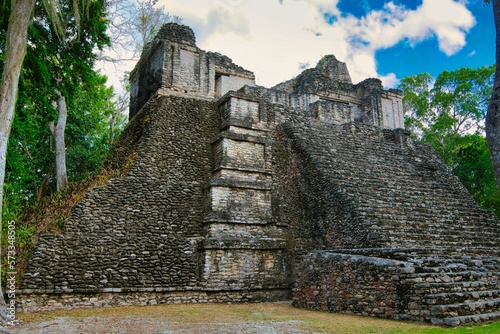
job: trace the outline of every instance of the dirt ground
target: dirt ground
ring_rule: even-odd
[[[31,334],[36,333],[64,334],[99,333],[115,333],[119,334],[146,333],[166,334],[181,333],[272,333],[315,333],[312,331],[298,329],[298,322],[290,321],[276,321],[254,322],[232,323],[192,323],[166,322],[140,318],[136,317],[108,318],[94,317],[79,319],[64,317],[59,317],[51,321],[36,323],[26,323],[18,325],[15,328],[7,329],[7,333]]]
[[[192,304],[118,307],[94,309],[81,309],[23,314],[19,314],[15,327],[5,327],[0,333],[23,334],[45,333],[56,334],[96,333],[136,334],[211,333],[260,333],[264,334],[285,333],[301,334],[306,333],[405,333],[428,328],[426,325],[344,315],[295,309],[288,303],[263,303],[259,304]]]

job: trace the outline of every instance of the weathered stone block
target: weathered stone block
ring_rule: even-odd
[[[216,186],[210,187],[210,209],[211,213],[208,216],[210,220],[219,220],[236,223],[259,224],[264,224],[271,220],[271,209],[270,192],[265,189],[239,188]]]
[[[228,249],[220,250],[213,249],[205,251],[205,259],[203,270],[203,279],[206,280],[207,287],[213,289],[234,290],[247,289],[249,285],[256,289],[282,288],[287,286],[285,271],[286,266],[283,250],[258,250],[236,249]]]

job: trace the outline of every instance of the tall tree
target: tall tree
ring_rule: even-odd
[[[429,143],[449,162],[448,154],[451,147],[455,147],[454,141],[459,137],[469,133],[478,133],[483,131],[484,126],[483,122],[492,88],[493,83],[494,65],[477,69],[463,68],[453,71],[442,71],[434,82],[428,72],[403,78],[399,87],[405,92],[404,101],[406,127],[424,141]]]
[[[54,122],[50,122],[49,125],[50,130],[55,141],[56,159],[55,157],[56,162],[55,171],[56,169],[57,190],[60,191],[66,187],[68,183],[67,171],[66,164],[66,156],[65,133],[68,113],[67,108],[65,97],[60,94],[57,104],[58,118],[57,125],[54,125]]]
[[[500,0],[493,0],[493,9],[496,32],[496,63],[497,65],[493,90],[486,117],[486,133],[492,162],[499,188],[500,186],[500,22],[499,24],[500,16]],[[490,3],[492,0],[486,0],[485,3]]]
[[[39,4],[35,7],[34,18],[28,32],[28,50],[21,75],[20,90],[17,112],[20,121],[9,146],[9,156],[22,158],[14,148],[21,142],[24,155],[30,158],[29,168],[44,173],[43,182],[34,182],[36,199],[45,193],[52,180],[51,176],[54,172],[53,164],[47,161],[47,157],[53,157],[54,152],[50,149],[52,140],[45,140],[44,129],[56,120],[58,124],[52,130],[56,144],[56,160],[58,168],[55,168],[59,189],[63,188],[66,181],[65,156],[80,139],[71,137],[78,125],[73,124],[75,119],[72,114],[85,113],[91,114],[83,107],[95,105],[101,97],[91,93],[106,82],[97,77],[93,68],[96,57],[94,50],[103,46],[109,40],[105,34],[107,20],[103,19],[104,1],[93,1],[86,10],[87,15],[81,19],[81,29],[80,38],[69,34],[59,40],[49,23],[43,6]],[[69,134],[72,142],[65,150],[65,128],[66,118],[70,127]],[[89,99],[79,105],[73,102],[84,94],[95,96],[95,100]],[[89,131],[100,121],[93,117],[91,122],[86,122],[85,126]],[[103,118],[108,109],[115,106],[108,101],[109,107],[101,107],[99,113]],[[73,21],[65,25],[68,31],[75,30]],[[23,180],[14,171],[15,180]],[[68,8],[62,8],[69,17]],[[37,177],[32,177],[32,181],[41,180]],[[105,95],[109,99],[113,92]],[[22,170],[18,164],[15,169]],[[74,178],[74,174],[70,173],[69,176]],[[42,158],[38,158],[40,151]]]
[[[3,203],[3,188],[5,177],[6,158],[8,141],[12,126],[18,92],[19,78],[26,53],[27,45],[26,46],[28,28],[31,22],[32,16],[36,1],[34,0],[17,0],[11,2],[10,14],[5,39],[5,53],[0,86],[0,203]],[[66,25],[63,19],[68,19],[75,23],[74,26],[78,28],[74,33],[79,34],[80,13],[80,9],[87,9],[92,0],[72,1],[62,5],[59,1],[44,0],[43,3],[52,21],[52,26],[59,37],[63,37],[66,32]],[[0,288],[0,320],[6,321],[6,310],[3,295]],[[67,8],[71,8],[73,15],[64,18],[62,9],[63,5]],[[1,227],[2,214],[0,214],[0,225]]]
[[[160,5],[157,0],[108,0],[106,4],[109,22],[108,29],[108,34],[111,39],[111,45],[102,52],[99,56],[99,60],[116,64],[125,61],[137,61],[144,46],[150,42],[164,23],[173,22],[180,23],[183,19],[177,15],[172,15],[166,11],[165,7]]]
[[[403,104],[405,116],[405,127],[420,138],[420,139],[424,137],[425,131],[429,124],[432,124],[434,115],[431,106],[431,91],[434,81],[432,77],[428,72],[403,78],[398,88],[404,92],[404,97]]]
[[[53,43],[57,40],[56,29],[49,29],[50,25],[37,23],[46,21],[45,15],[35,12],[36,21],[33,25],[38,31],[38,40],[30,42],[39,45],[43,43],[42,50],[38,51],[48,65],[48,75],[51,81],[51,86],[55,87],[53,95],[58,115],[56,127],[49,121],[50,129],[55,141],[55,152],[57,191],[62,190],[68,183],[66,164],[65,130],[68,111],[66,98],[71,98],[83,83],[92,74],[96,56],[93,49],[101,49],[109,40],[105,33],[106,27],[104,16],[104,1],[94,1],[85,8],[86,16],[80,19],[80,24],[76,26],[76,20],[68,19],[73,15],[68,6],[63,6],[59,11],[66,19],[66,29],[68,33],[60,39],[62,43]],[[72,35],[68,32],[80,30],[79,35]],[[50,49],[50,54],[45,53],[46,49]]]
[[[9,20],[9,27],[6,34],[6,51],[4,62],[4,67],[0,87],[0,204],[3,203],[3,187],[5,176],[6,159],[8,140],[12,125],[17,97],[19,77],[26,52],[26,39],[28,27],[36,0],[19,0],[12,2],[13,6]],[[6,304],[5,303],[2,289],[0,287],[0,320],[4,322],[8,321]],[[0,213],[0,227],[2,220],[2,216]]]
[[[405,113],[405,126],[420,140],[433,146],[443,158],[454,174],[458,176],[478,203],[485,208],[494,210],[500,215],[500,194],[494,175],[484,133],[484,119],[493,85],[493,75],[495,71],[495,66],[490,66],[477,69],[464,68],[453,71],[443,71],[434,81],[428,73],[410,76],[402,79],[399,87],[404,93],[403,105]]]

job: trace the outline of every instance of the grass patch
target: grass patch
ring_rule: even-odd
[[[397,321],[316,311],[312,311],[295,308],[287,303],[260,303],[252,304],[173,304],[150,306],[138,306],[106,308],[105,312],[101,309],[83,309],[65,310],[27,314],[18,314],[18,318],[28,322],[40,322],[49,321],[61,317],[66,317],[78,319],[88,317],[97,317],[106,319],[111,322],[115,319],[129,317],[166,323],[209,324],[217,323],[290,322],[296,323],[296,328],[308,331],[324,333],[354,333],[358,334],[367,333],[398,333],[421,334],[466,334],[500,333],[500,323],[454,328],[444,328],[418,323]]]
[[[500,333],[500,321],[495,323],[472,326],[466,326],[455,328],[442,328],[430,329],[420,333],[427,334],[481,334]]]

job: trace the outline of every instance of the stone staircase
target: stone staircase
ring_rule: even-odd
[[[315,293],[326,293],[321,298],[307,297],[315,307],[378,316],[427,322],[452,326],[500,318],[500,264],[499,249],[500,231],[498,219],[490,212],[480,209],[457,178],[452,175],[436,153],[429,147],[411,141],[401,144],[388,131],[360,124],[348,124],[341,126],[325,125],[311,120],[315,127],[286,125],[284,129],[293,141],[295,151],[309,171],[304,181],[311,192],[322,193],[322,197],[331,199],[322,216],[315,216],[311,222],[320,221],[321,234],[315,234],[317,249],[327,249],[330,255],[324,258],[311,256],[304,260],[304,265],[313,258],[317,262],[315,270],[328,278],[310,284]],[[369,296],[371,289],[387,284],[397,292],[395,296],[379,292],[381,301],[387,299],[385,310],[368,301],[333,299],[329,297],[344,290],[335,283],[339,277],[353,277],[351,284],[359,290],[358,296]],[[357,246],[345,236],[332,242],[322,235],[340,234],[347,227],[359,234]],[[387,282],[388,272],[380,265],[370,264],[388,261],[403,261],[394,265],[394,286]],[[361,285],[356,283],[361,272],[369,279]],[[309,288],[301,288],[300,296],[309,296]],[[333,266],[339,270],[338,274],[324,273]],[[328,290],[318,288],[329,284]],[[344,254],[339,258],[334,255]]]
[[[412,301],[408,303],[409,314],[418,314],[423,319],[417,319],[430,322],[434,324],[442,324],[453,326],[493,319],[500,318],[500,258],[483,255],[474,256],[460,255],[454,255],[446,256],[440,255],[440,257],[426,257],[409,261],[414,264],[415,273],[405,275],[404,279],[406,284],[410,283],[414,286]],[[468,252],[475,252],[469,248]]]
[[[380,249],[348,249],[331,252],[319,251],[317,255],[309,259],[317,273],[326,270],[328,276],[318,275],[312,271],[298,280],[308,281],[312,287],[320,287],[308,301],[309,305],[319,305],[323,309],[369,314],[373,310],[373,304],[382,301],[387,309],[383,313],[379,310],[373,315],[404,320],[427,322],[438,325],[456,326],[500,319],[500,260],[497,249],[488,254],[482,249],[463,249],[459,251],[448,248]],[[370,295],[375,288],[382,293],[370,296],[370,302],[364,302],[352,296],[351,285],[362,289],[357,291],[358,298],[364,294]],[[343,285],[329,287],[328,291],[323,295],[326,284],[336,281],[341,276]],[[333,300],[331,296],[338,295],[341,290],[344,296],[341,300]],[[354,268],[352,272],[348,270],[343,272],[346,267]],[[361,276],[365,281],[358,283]]]
[[[422,247],[449,247],[454,248],[471,247],[496,248],[500,239],[500,231],[497,220],[491,212],[480,209],[457,178],[451,174],[438,155],[428,146],[414,143],[402,146],[386,135],[387,131],[360,124],[349,124],[342,126],[325,125],[318,122],[311,122],[310,126],[287,127],[303,156],[304,161],[309,158],[311,167],[316,169],[320,177],[327,183],[330,190],[352,204],[351,216],[357,216],[363,221],[368,233],[378,233],[377,243],[366,246],[415,248]]]

